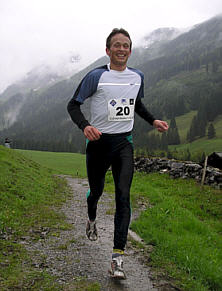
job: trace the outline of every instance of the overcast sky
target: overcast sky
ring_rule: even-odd
[[[162,27],[170,27],[185,28],[202,22],[218,14],[222,14],[222,4],[221,0],[116,0],[109,1],[103,0],[0,0],[0,92],[7,86],[14,81],[20,78],[35,66],[42,63],[56,63],[60,58],[75,54],[80,54],[82,62],[86,64],[105,54],[105,40],[107,36],[114,27],[122,27],[129,31],[134,45],[138,43],[142,37],[155,29]],[[71,65],[76,66],[75,62]]]

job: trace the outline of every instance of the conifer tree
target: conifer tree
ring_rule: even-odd
[[[172,118],[171,119],[170,124],[170,128],[176,128],[176,121],[174,117]]]
[[[208,139],[213,139],[216,135],[215,129],[212,123],[210,123],[208,128],[208,132],[207,136],[208,134]]]
[[[168,141],[166,132],[163,132],[162,136],[161,137],[161,149],[167,151],[168,149]]]
[[[200,105],[199,108],[197,115],[197,121],[196,119],[197,124],[196,131],[196,137],[204,137],[206,133],[206,128],[208,117],[208,100],[203,100]]]
[[[168,131],[167,134],[168,143],[169,145],[173,145],[173,144],[175,145],[180,144],[180,139],[178,129],[177,127],[175,118],[173,117],[170,122],[170,126]]]
[[[188,162],[191,158],[191,154],[189,148],[187,148],[186,153],[186,160],[188,160]]]
[[[197,136],[197,116],[195,115],[192,120],[190,128],[187,134],[187,138],[188,142],[190,142],[194,141],[196,136]]]

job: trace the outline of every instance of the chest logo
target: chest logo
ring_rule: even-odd
[[[117,102],[115,100],[111,100],[110,102],[110,106],[111,105],[114,107],[115,106]]]
[[[122,100],[121,98],[121,103],[124,105],[128,104],[127,103],[127,101],[124,97]]]

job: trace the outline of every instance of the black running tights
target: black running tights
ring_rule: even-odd
[[[86,151],[86,158],[88,179],[90,188],[90,193],[87,199],[88,209],[88,215],[90,220],[95,220],[96,218],[97,204],[103,191],[106,172],[111,166],[115,185],[115,193],[116,209],[114,221],[114,249],[124,250],[126,244],[131,212],[130,203],[130,189],[133,176],[134,165],[133,160],[133,147],[125,135],[105,135],[103,134],[100,140],[91,142],[88,143]]]

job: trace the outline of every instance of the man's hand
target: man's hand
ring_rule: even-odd
[[[102,134],[98,129],[92,126],[89,125],[85,127],[84,132],[85,137],[91,141],[94,141],[99,139]]]
[[[159,132],[163,132],[167,131],[169,127],[167,123],[167,122],[160,120],[154,120],[153,125]]]

